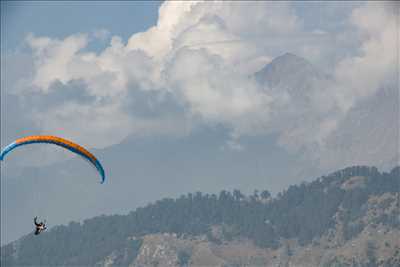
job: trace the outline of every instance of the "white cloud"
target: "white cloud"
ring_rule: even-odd
[[[167,82],[171,87],[176,89],[178,93],[182,98],[190,107],[190,111],[196,115],[200,115],[207,121],[214,123],[221,123],[227,126],[232,126],[237,132],[250,134],[258,128],[263,126],[268,119],[268,108],[271,98],[265,92],[261,91],[255,81],[238,73],[232,68],[220,57],[210,54],[204,49],[181,49],[176,55],[173,60],[168,66],[166,74],[168,78]]]
[[[321,88],[310,95],[312,101],[307,112],[300,112],[298,118],[302,120],[303,127],[296,126],[288,131],[284,131],[280,139],[283,144],[299,151],[304,145],[308,146],[308,154],[315,158],[323,157],[327,152],[327,143],[331,135],[341,131],[338,127],[352,109],[367,98],[372,97],[380,90],[386,87],[396,87],[398,64],[398,54],[399,46],[398,33],[399,29],[398,10],[399,6],[380,2],[369,2],[354,8],[349,19],[348,32],[344,35],[348,38],[353,38],[352,45],[358,45],[351,48],[356,52],[339,60],[334,69],[332,82],[327,84],[321,84]],[[330,49],[330,45],[326,45],[324,49]],[[312,46],[304,46],[304,49]],[[328,89],[323,90],[324,86]]]
[[[157,24],[144,32],[133,34],[126,44],[117,36],[112,37],[109,46],[98,54],[84,51],[89,42],[88,35],[73,35],[61,40],[30,35],[27,40],[34,55],[34,77],[26,83],[26,87],[40,91],[44,98],[53,90],[61,90],[53,84],[58,81],[66,85],[78,80],[85,84],[79,88],[93,99],[81,104],[75,98],[57,106],[44,105],[44,109],[32,107],[44,131],[53,132],[59,129],[60,121],[67,126],[66,133],[78,141],[84,141],[95,147],[102,147],[119,142],[128,135],[155,134],[177,134],[187,128],[180,126],[189,118],[201,118],[202,123],[221,124],[231,129],[233,138],[229,142],[237,147],[241,135],[254,135],[274,132],[280,134],[280,143],[287,148],[296,151],[309,147],[311,151],[324,146],[325,141],[334,130],[349,109],[362,98],[371,96],[388,77],[394,73],[396,61],[393,51],[398,50],[396,15],[388,13],[388,9],[379,2],[356,6],[349,19],[348,32],[332,34],[327,26],[305,29],[304,21],[289,2],[221,2],[195,1],[185,2],[169,1],[163,3],[159,10],[159,18]],[[301,91],[295,83],[292,88],[263,88],[250,76],[275,57],[288,51],[293,52],[319,63],[326,61],[327,65],[339,61],[334,74],[335,84],[327,89],[327,84],[319,84],[321,88]],[[167,92],[174,100],[164,105],[159,100],[150,103],[165,107],[154,109],[137,102],[151,96],[158,97]],[[337,48],[350,47],[358,54],[349,55]],[[103,31],[94,34],[100,39],[109,34]],[[156,110],[160,115],[155,117],[151,110]],[[140,107],[147,108],[146,112],[139,112]],[[136,106],[127,109],[127,104]],[[131,98],[140,100],[126,101]]]
[[[362,40],[358,55],[348,57],[339,62],[335,71],[335,78],[338,83],[338,87],[334,89],[342,109],[346,111],[354,105],[354,103],[365,97],[369,97],[384,86],[386,82],[392,82],[397,77],[399,41],[399,34],[398,5],[394,5],[394,12],[389,10],[386,3],[382,2],[369,2],[369,3],[354,10],[351,17],[351,21],[358,30]]]
[[[268,119],[268,103],[271,99],[266,93],[259,90],[256,83],[245,75],[253,72],[271,59],[256,43],[247,40],[248,36],[281,32],[287,33],[298,30],[296,16],[287,4],[256,3],[252,5],[234,3],[208,2],[166,2],[160,7],[158,24],[147,31],[134,34],[125,45],[118,36],[112,37],[109,46],[98,54],[84,51],[90,41],[88,35],[83,34],[73,35],[61,40],[44,37],[28,36],[27,41],[34,55],[34,77],[26,82],[27,91],[34,89],[43,99],[53,90],[60,90],[52,84],[58,81],[65,85],[77,80],[82,81],[86,85],[79,88],[95,98],[85,104],[73,100],[46,108],[32,107],[43,131],[52,132],[59,130],[60,121],[70,129],[80,129],[84,124],[87,129],[82,131],[63,129],[73,138],[87,142],[94,146],[100,147],[116,143],[132,133],[156,131],[161,132],[172,132],[164,129],[172,128],[159,118],[143,118],[128,113],[121,103],[133,91],[166,90],[176,97],[176,105],[183,104],[192,116],[201,116],[204,121],[223,124],[239,133],[251,133],[262,127]],[[254,14],[251,19],[244,17],[243,9]],[[108,32],[103,31],[94,34],[100,38],[105,36]],[[258,28],[259,23],[265,24],[263,31]],[[174,122],[181,120],[185,116],[179,115]],[[113,138],[109,138],[111,132],[115,132]],[[175,125],[175,129],[183,128]]]
[[[83,48],[87,45],[87,35],[81,35],[71,36],[62,41],[58,40],[54,40],[44,37],[37,38],[30,34],[27,39],[28,44],[29,44],[34,52],[35,58],[36,77],[33,81],[33,85],[45,91],[47,90],[52,81],[59,80],[65,83],[73,78],[68,71],[68,65],[76,52]]]

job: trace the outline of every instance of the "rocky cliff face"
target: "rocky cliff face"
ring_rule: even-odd
[[[400,231],[377,226],[369,226],[356,237],[348,241],[340,241],[339,233],[324,237],[319,240],[315,240],[311,246],[301,246],[294,240],[282,240],[282,246],[276,250],[259,248],[246,240],[226,241],[218,244],[196,237],[188,239],[180,238],[167,234],[159,234],[146,236],[136,259],[128,265],[133,267],[158,266],[174,267],[185,266],[191,266],[195,267],[208,266],[224,267],[229,266],[265,266],[276,267],[280,266],[297,267],[322,266],[400,266]],[[102,266],[120,266],[113,263],[116,253],[114,253],[98,265]]]
[[[188,266],[216,266],[220,267],[235,266],[277,266],[298,267],[321,266],[376,266],[387,267],[400,266],[400,229],[387,226],[381,222],[383,218],[395,215],[400,221],[398,195],[390,193],[386,193],[379,196],[370,196],[367,202],[360,207],[360,211],[364,215],[351,222],[355,227],[355,233],[349,233],[345,224],[344,218],[349,211],[344,207],[340,207],[335,215],[335,226],[320,238],[307,245],[301,245],[295,240],[281,239],[279,247],[272,249],[261,248],[254,245],[251,241],[244,239],[225,240],[221,234],[223,226],[214,226],[210,236],[178,236],[174,234],[162,233],[143,236],[143,241],[137,256],[129,265],[137,267],[146,266],[165,266],[169,267]],[[359,176],[354,176],[337,185],[345,190],[356,190],[364,186],[365,177]],[[115,252],[99,265],[104,266],[115,266],[112,261],[119,253]],[[364,225],[362,231],[356,231],[357,225]]]

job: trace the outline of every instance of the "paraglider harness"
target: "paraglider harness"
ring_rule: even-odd
[[[35,233],[33,234],[38,235],[42,232],[47,229],[45,223],[46,221],[38,223],[37,221],[37,217],[34,218],[34,223],[36,227]]]

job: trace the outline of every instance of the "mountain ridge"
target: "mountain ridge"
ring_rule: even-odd
[[[208,262],[212,266],[231,266],[240,262],[257,266],[274,266],[292,261],[304,264],[307,253],[313,253],[312,262],[331,264],[335,262],[352,265],[352,261],[363,266],[394,266],[400,262],[400,255],[395,253],[400,247],[395,236],[400,237],[400,213],[398,199],[400,180],[400,167],[395,167],[390,173],[379,172],[377,168],[365,166],[353,166],[316,179],[311,182],[291,186],[273,199],[268,191],[255,191],[252,195],[246,196],[236,189],[232,192],[221,191],[219,195],[198,193],[184,195],[176,199],[167,198],[155,202],[124,215],[100,216],[85,220],[83,224],[71,222],[66,226],[56,226],[37,238],[30,234],[1,248],[1,260],[6,266],[35,265],[54,265],[147,266],[157,266],[156,261],[163,266],[198,266]],[[344,252],[352,248],[358,256],[354,258]],[[230,260],[228,256],[233,254],[240,253]],[[330,253],[321,258],[324,250]]]
[[[388,170],[398,163],[398,152],[395,147],[399,140],[398,121],[398,90],[391,88],[378,92],[376,100],[367,101],[352,109],[345,120],[339,124],[338,131],[328,139],[325,151],[319,154],[313,151],[305,153],[303,148],[296,150],[298,144],[313,137],[313,131],[300,131],[318,126],[309,108],[309,93],[323,87],[312,87],[320,81],[325,82],[325,74],[306,76],[300,74],[305,67],[295,73],[282,71],[279,75],[268,74],[268,80],[279,80],[279,86],[271,88],[265,85],[264,90],[289,92],[292,99],[298,101],[287,109],[279,109],[280,104],[270,103],[279,108],[273,113],[279,117],[269,125],[276,130],[263,136],[240,137],[238,141],[243,149],[233,151],[227,143],[232,137],[228,129],[218,126],[204,126],[180,137],[160,136],[128,137],[124,142],[104,149],[94,150],[107,168],[109,178],[104,189],[94,185],[95,177],[89,171],[85,161],[83,164],[75,159],[41,168],[18,170],[11,158],[18,158],[18,154],[12,155],[7,162],[2,163],[2,230],[2,242],[13,240],[25,233],[19,229],[26,229],[27,222],[39,212],[55,220],[54,224],[66,223],[69,218],[76,220],[106,213],[111,214],[117,209],[122,213],[127,213],[133,204],[141,206],[148,202],[164,197],[197,190],[216,193],[217,190],[238,188],[248,193],[255,187],[269,186],[273,194],[292,184],[348,165],[375,165],[381,169]],[[293,54],[285,54],[276,58],[274,64],[291,68],[291,61],[307,66],[313,64]],[[40,210],[32,204],[37,201],[37,195],[40,195],[43,205]],[[290,134],[293,130],[300,135],[293,139]],[[316,155],[317,159],[309,159],[305,155]],[[81,196],[88,200],[84,203],[78,201]],[[50,190],[41,184],[52,185]],[[113,194],[108,191],[116,191],[120,194]],[[16,230],[5,231],[5,227]],[[135,184],[141,183],[140,190]],[[70,199],[73,194],[77,199]],[[166,176],[169,182],[164,183]],[[289,79],[291,74],[296,77]]]

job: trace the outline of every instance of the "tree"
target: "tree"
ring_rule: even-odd
[[[265,190],[261,192],[261,198],[263,199],[267,199],[271,197],[271,195],[269,191],[267,190]]]
[[[184,250],[180,250],[178,253],[178,262],[179,266],[184,267],[184,266],[188,266],[190,258],[191,258],[191,254],[188,252]]]
[[[239,190],[235,189],[233,192],[233,194],[235,201],[239,201],[244,198],[244,196]]]
[[[371,240],[370,239],[367,243],[366,252],[367,257],[369,266],[377,266],[376,249],[375,243]]]

